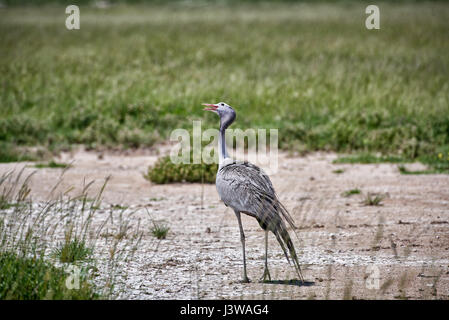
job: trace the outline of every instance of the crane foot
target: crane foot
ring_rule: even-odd
[[[260,278],[260,282],[265,282],[268,281],[266,280],[271,281],[271,275],[270,275],[268,267],[267,267],[264,269],[264,273],[262,277]]]

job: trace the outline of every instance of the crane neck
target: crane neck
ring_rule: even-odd
[[[231,159],[228,155],[227,151],[225,135],[226,128],[222,126],[221,125],[219,132],[220,132],[219,139],[218,147],[219,149],[219,168],[220,168],[227,164],[230,159]]]

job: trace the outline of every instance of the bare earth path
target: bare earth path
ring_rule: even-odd
[[[120,297],[134,299],[194,299],[198,298],[227,299],[306,299],[341,298],[372,299],[378,298],[449,299],[449,175],[400,175],[395,164],[367,165],[336,165],[331,162],[337,155],[316,153],[305,157],[289,157],[284,153],[279,154],[280,171],[270,177],[281,199],[290,211],[297,225],[296,236],[291,231],[307,281],[305,285],[298,285],[293,267],[287,263],[273,235],[269,240],[269,264],[273,282],[263,284],[257,282],[263,272],[264,234],[254,219],[244,216],[243,221],[247,242],[248,275],[253,281],[249,284],[241,284],[242,261],[238,227],[235,215],[220,202],[214,185],[188,184],[155,185],[144,179],[143,175],[149,166],[156,161],[157,156],[149,151],[139,151],[122,154],[79,151],[63,154],[57,161],[74,163],[65,174],[59,190],[63,191],[73,186],[77,192],[85,181],[95,180],[94,189],[98,190],[107,175],[111,177],[104,194],[103,206],[119,204],[137,210],[147,207],[153,219],[166,221],[170,227],[168,237],[156,246],[150,231],[151,221],[146,212],[138,213],[147,231],[135,258],[126,265],[126,289]],[[37,171],[31,182],[33,201],[45,200],[61,174],[62,169],[37,169],[30,167],[25,172]],[[364,195],[342,196],[342,192],[358,187],[363,193],[376,192],[387,194],[381,206],[366,206],[361,203]],[[23,167],[25,163],[0,164],[0,174]],[[335,169],[344,169],[343,173],[335,173]]]

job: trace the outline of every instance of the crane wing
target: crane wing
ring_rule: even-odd
[[[217,179],[216,184],[218,193],[225,204],[236,210],[249,214],[257,219],[262,228],[271,230],[276,227],[281,221],[281,217],[285,219],[291,227],[295,228],[293,220],[288,212],[278,199],[270,179],[262,169],[248,162],[239,161],[235,161],[222,167],[217,174]]]

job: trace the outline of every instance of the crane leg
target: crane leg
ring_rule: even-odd
[[[243,259],[243,277],[242,282],[245,283],[249,283],[250,281],[248,277],[247,278],[246,263],[245,244],[245,237],[243,229],[241,220],[241,216],[240,212],[236,211],[235,212],[239,225],[240,233],[240,237],[242,245]]]
[[[271,281],[271,276],[268,267],[268,230],[265,230],[265,264],[264,273],[260,280],[261,281],[263,282],[268,280]]]

